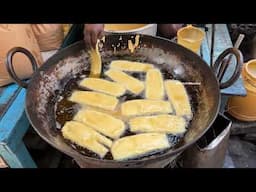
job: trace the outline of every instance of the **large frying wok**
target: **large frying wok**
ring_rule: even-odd
[[[192,99],[192,105],[195,105],[192,121],[189,126],[188,130],[184,137],[175,148],[169,150],[165,153],[151,156],[137,160],[132,160],[121,162],[110,160],[101,160],[83,155],[74,149],[63,140],[56,128],[56,124],[54,116],[54,105],[56,101],[56,97],[66,84],[71,79],[83,69],[89,69],[90,65],[88,59],[88,54],[84,50],[88,49],[85,44],[81,41],[63,49],[45,62],[43,66],[38,69],[34,58],[27,50],[17,47],[10,50],[7,56],[7,69],[14,80],[21,86],[27,88],[25,109],[28,118],[35,130],[44,140],[57,149],[75,159],[81,167],[160,167],[169,162],[187,148],[196,142],[209,128],[215,119],[218,113],[220,105],[220,88],[225,88],[232,84],[239,76],[242,62],[241,52],[234,48],[230,48],[224,51],[218,58],[213,66],[209,67],[198,55],[187,49],[171,41],[162,38],[144,35],[140,35],[140,47],[131,54],[127,47],[127,41],[134,38],[134,34],[111,34],[106,36],[104,45],[101,50],[102,59],[103,63],[108,60],[115,57],[147,62],[156,64],[161,68],[165,68],[172,74],[174,78],[186,82],[201,82],[199,86],[191,85],[189,94]],[[28,83],[19,80],[13,69],[12,58],[16,52],[21,52],[28,56],[32,63],[35,71]],[[230,53],[235,55],[237,64],[237,68],[233,75],[227,82],[221,83],[217,80],[215,72],[220,71],[220,66],[223,59]]]

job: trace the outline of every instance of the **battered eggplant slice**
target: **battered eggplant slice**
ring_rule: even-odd
[[[81,104],[97,107],[102,108],[108,110],[114,110],[119,102],[117,98],[112,96],[101,93],[90,91],[74,91],[69,99],[70,101]]]
[[[97,41],[96,48],[97,49],[93,49],[89,51],[89,55],[90,65],[91,63],[90,68],[90,77],[96,77],[96,78],[100,77],[100,76],[102,69],[102,63],[101,56],[99,52],[99,46],[98,48],[99,41]]]
[[[186,123],[185,119],[179,116],[169,115],[157,115],[153,116],[150,116],[136,117],[129,120],[130,130],[132,132],[138,133],[153,132],[163,133],[176,135],[184,133],[186,130]]]
[[[192,118],[192,112],[190,103],[189,98],[187,94],[186,90],[184,86],[180,81],[176,80],[169,80],[165,81],[165,88],[169,99],[173,106],[176,113],[176,115],[186,117],[190,119]]]
[[[163,114],[164,113],[170,113],[173,111],[171,106],[170,102],[166,101],[158,100],[137,99],[135,100],[130,100],[125,102],[121,104],[121,111],[122,115],[127,116],[143,115],[147,115],[159,113]]]
[[[121,84],[98,78],[85,78],[78,84],[82,87],[88,88],[92,90],[108,94],[113,96],[117,96],[118,97],[124,94],[126,90]]]
[[[122,85],[128,90],[135,94],[137,94],[141,93],[144,89],[144,83],[141,81],[121,71],[117,70],[115,70],[111,69],[104,73],[114,81],[121,84]]]
[[[166,149],[170,147],[170,144],[166,135],[165,134],[157,133],[142,133],[144,134],[139,134],[131,136],[124,137],[113,142],[113,144],[111,148],[111,152],[114,160],[118,160],[119,161],[136,158],[144,156],[154,152],[157,152]]]
[[[105,113],[100,112],[93,110],[86,109],[82,109],[75,115],[74,120],[77,121],[81,122],[91,127],[102,134],[111,138],[116,139],[120,137],[124,132],[125,130],[125,126],[124,122],[119,119],[112,117],[112,116]]]
[[[159,100],[163,99],[164,95],[164,87],[163,78],[161,73],[159,69],[149,69],[146,75],[146,82],[145,95],[146,99],[159,99]]]
[[[136,72],[145,72],[149,70],[149,69],[153,69],[155,67],[151,64],[138,62],[134,62],[125,60],[115,60],[111,62],[110,67],[110,68],[119,70],[123,71]]]
[[[109,139],[98,133],[98,132],[91,128],[79,122],[73,121],[69,121],[67,122],[66,122],[61,131],[64,138],[80,146],[90,150],[91,151],[97,154],[102,158],[104,157],[109,150],[107,147],[111,147],[112,143],[113,142]]]

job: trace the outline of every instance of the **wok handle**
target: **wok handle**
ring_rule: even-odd
[[[27,49],[20,47],[14,47],[7,53],[6,62],[5,62],[7,70],[9,74],[18,85],[24,88],[27,88],[28,84],[28,83],[21,80],[17,75],[14,69],[13,64],[13,57],[17,52],[22,53],[28,57],[32,65],[34,73],[37,69],[38,69],[36,61],[34,57]]]
[[[243,63],[243,57],[240,51],[236,48],[229,48],[224,51],[221,54],[217,59],[214,64],[211,65],[211,67],[215,73],[219,82],[220,86],[220,89],[223,89],[228,87],[232,85],[239,77],[240,76]],[[221,82],[231,60],[233,55],[235,56],[236,60],[236,65],[235,70],[232,75],[227,81],[223,82]],[[225,59],[225,57],[228,55],[231,54],[228,58],[229,59]]]

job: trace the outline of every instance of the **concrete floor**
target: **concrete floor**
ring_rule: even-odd
[[[228,154],[231,159],[233,164],[235,168],[256,168],[256,146],[254,143],[247,141],[243,140],[240,138],[236,136],[234,136],[230,138],[229,142],[229,146],[228,150],[229,154]],[[231,163],[227,163],[227,165],[231,165]]]

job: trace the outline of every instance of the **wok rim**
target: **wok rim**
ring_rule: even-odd
[[[154,154],[144,158],[136,160],[128,160],[120,161],[104,159],[100,159],[87,156],[80,153],[71,147],[74,152],[80,155],[75,155],[59,147],[42,134],[41,134],[39,129],[35,126],[30,116],[28,109],[28,105],[29,99],[28,94],[31,89],[31,85],[30,81],[33,81],[38,74],[39,74],[41,70],[48,67],[46,64],[51,62],[51,59],[58,55],[60,55],[64,52],[71,47],[77,46],[83,42],[83,40],[74,43],[60,50],[55,54],[45,61],[41,67],[34,73],[32,75],[27,87],[26,94],[25,111],[28,119],[33,128],[40,137],[50,145],[54,148],[58,150],[75,159],[81,158],[82,160],[93,161],[97,161],[98,163],[111,164],[115,163],[116,164],[142,163],[163,159],[169,156],[173,156],[184,151],[198,141],[208,130],[212,125],[215,120],[219,112],[221,100],[221,96],[219,83],[216,76],[210,67],[200,56],[186,48],[174,42],[169,39],[157,36],[145,35],[139,34],[142,36],[151,37],[162,40],[167,41],[172,44],[174,44],[182,49],[185,49],[191,52],[203,63],[207,66],[212,73],[216,85],[218,89],[218,93],[216,93],[217,99],[217,104],[214,108],[214,115],[210,119],[208,124],[204,130],[196,137],[189,142],[182,146],[175,149],[170,148],[162,154]],[[126,34],[120,33],[113,34],[109,34],[110,36],[123,35],[138,35],[133,33]],[[44,68],[45,64],[47,67]]]

